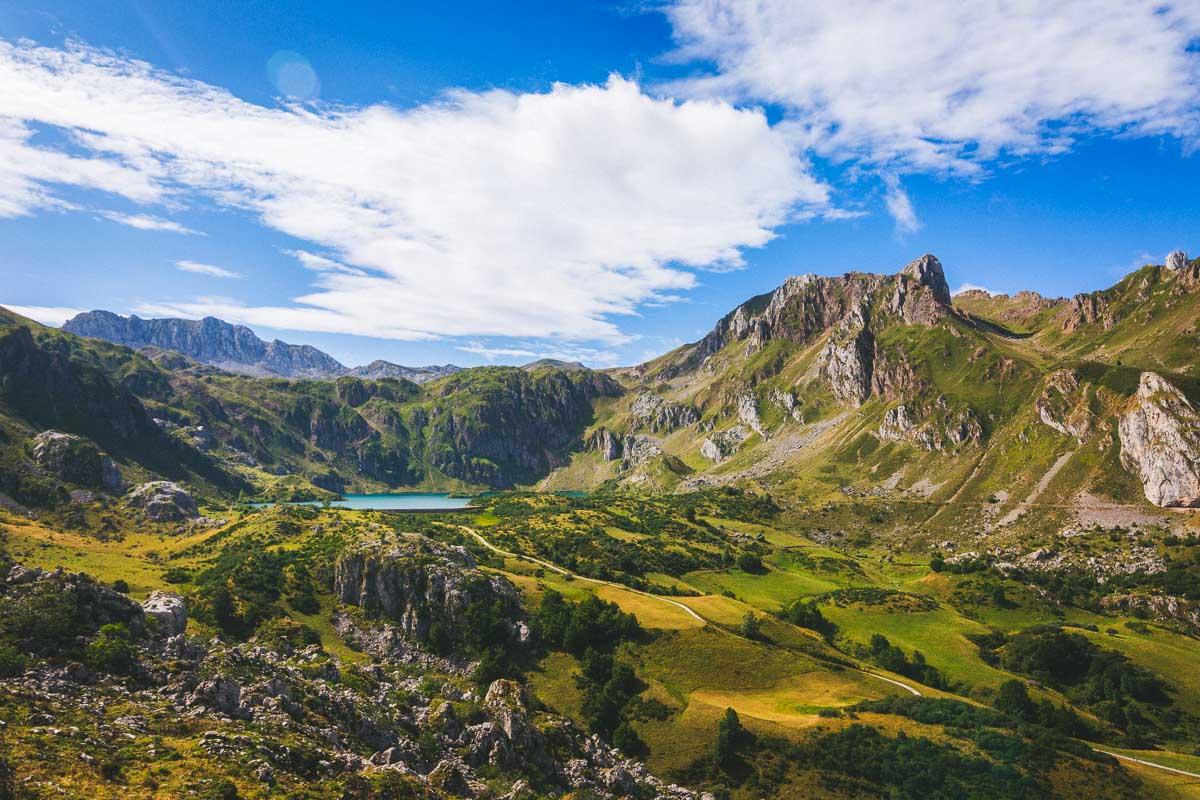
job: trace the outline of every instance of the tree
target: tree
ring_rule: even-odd
[[[746,736],[745,730],[740,722],[740,718],[732,708],[727,708],[718,724],[715,751],[715,761],[721,768],[726,769],[732,765]]]
[[[1035,712],[1035,706],[1028,694],[1025,684],[1017,680],[1008,680],[1000,686],[994,704],[997,709],[1004,713],[1022,720],[1030,720]]]
[[[761,624],[758,618],[751,612],[747,612],[742,621],[739,627],[740,634],[747,639],[756,640],[761,637]]]

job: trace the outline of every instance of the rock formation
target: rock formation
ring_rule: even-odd
[[[176,521],[198,517],[199,513],[196,502],[188,492],[176,483],[168,481],[153,481],[136,486],[126,497],[127,504],[133,508],[140,509],[148,520],[159,522]]]
[[[119,469],[113,460],[101,452],[94,444],[83,437],[52,430],[46,430],[34,437],[32,451],[35,463],[41,468],[63,481],[93,488],[100,488],[115,494],[122,490],[123,484]]]
[[[1141,479],[1146,499],[1161,507],[1200,507],[1200,417],[1181,391],[1155,372],[1143,372],[1137,393],[1118,421],[1122,464]]]
[[[141,605],[146,618],[154,620],[155,634],[167,638],[185,633],[188,619],[186,604],[182,597],[173,593],[155,590]]]

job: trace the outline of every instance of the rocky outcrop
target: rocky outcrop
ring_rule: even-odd
[[[1094,421],[1094,416],[1088,402],[1086,386],[1081,385],[1077,373],[1072,370],[1060,370],[1053,373],[1048,377],[1044,388],[1035,402],[1035,411],[1042,422],[1048,426],[1081,442],[1090,434]]]
[[[954,451],[966,446],[979,443],[982,439],[984,431],[977,417],[969,408],[952,406],[944,396],[939,396],[930,407],[916,401],[898,405],[888,410],[876,432],[881,441],[908,441],[928,451]]]
[[[123,484],[119,469],[114,461],[102,452],[91,442],[83,437],[47,429],[33,438],[32,453],[35,462],[40,468],[66,482],[101,489],[115,494],[121,492]]]
[[[634,469],[649,462],[663,452],[660,441],[652,437],[640,434],[627,435],[622,438],[621,447],[622,458],[621,469],[626,470]]]
[[[1100,602],[1101,608],[1111,611],[1138,613],[1162,621],[1182,624],[1193,632],[1200,632],[1200,604],[1172,595],[1121,594],[1104,597]]]
[[[803,422],[802,402],[790,391],[773,388],[770,393],[769,398],[772,403],[797,422]]]
[[[153,481],[136,486],[126,497],[126,503],[133,508],[140,509],[148,520],[159,522],[178,521],[199,517],[199,512],[195,499],[184,489],[176,483],[168,481]]]
[[[668,432],[694,424],[699,421],[699,415],[694,407],[670,402],[663,398],[648,392],[642,392],[635,397],[630,408],[631,423],[633,428],[646,428],[653,433]]]
[[[1187,254],[1183,251],[1177,250],[1170,253],[1166,258],[1165,263],[1165,267],[1170,270],[1178,271],[1182,271],[1188,266],[1189,260]]]
[[[952,305],[952,299],[940,261],[934,255],[926,254],[905,266],[897,278],[890,305],[891,311],[910,324],[932,325],[945,315]]]
[[[713,433],[703,440],[700,449],[701,455],[710,460],[718,463],[725,460],[735,453],[744,441],[748,438],[749,434],[745,428],[739,425],[731,428]]]
[[[61,569],[50,571],[14,564],[0,583],[0,593],[11,598],[40,593],[49,593],[61,598],[70,610],[70,621],[56,619],[56,623],[69,625],[81,632],[94,632],[104,625],[114,623],[124,624],[135,635],[140,634],[144,626],[144,616],[141,606],[124,595],[97,583],[86,574],[65,572]]]
[[[524,625],[516,591],[506,579],[480,572],[472,555],[463,548],[443,545],[418,534],[407,534],[388,545],[373,543],[364,544],[340,557],[334,570],[334,593],[340,602],[361,608],[368,613],[393,623],[403,634],[421,642],[434,638],[457,641],[465,634],[468,610],[480,604],[498,605],[505,610],[513,645],[528,637],[528,629]]]
[[[157,635],[168,638],[185,633],[188,619],[186,603],[182,597],[173,593],[155,590],[142,604],[142,609],[146,619],[154,621],[152,627]]]
[[[736,397],[736,410],[738,419],[752,430],[765,438],[767,434],[759,414],[757,398],[750,392],[743,392]]]
[[[1064,333],[1072,333],[1085,326],[1100,322],[1106,331],[1111,329],[1115,323],[1110,310],[1108,301],[1101,293],[1086,293],[1074,295],[1058,315]]]
[[[604,461],[613,461],[620,458],[623,451],[621,437],[604,427],[600,427],[589,436],[586,443],[587,448],[600,453]]]
[[[819,358],[820,372],[832,392],[841,402],[860,405],[870,396],[874,363],[874,337],[867,325],[865,309],[859,308],[841,323],[831,336]]]
[[[1160,507],[1200,507],[1200,417],[1182,392],[1156,373],[1143,371],[1137,392],[1120,418],[1118,428],[1121,446],[1121,464],[1141,479],[1146,499]]]

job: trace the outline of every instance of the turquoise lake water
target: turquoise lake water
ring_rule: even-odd
[[[452,497],[447,494],[435,493],[396,493],[394,494],[346,494],[343,500],[333,501],[329,506],[361,510],[386,510],[390,511],[417,510],[452,510],[465,508],[472,502],[470,497]],[[301,504],[306,505],[322,506],[321,502],[314,501]]]

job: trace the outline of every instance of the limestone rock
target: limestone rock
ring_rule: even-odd
[[[1187,267],[1189,260],[1187,254],[1183,251],[1179,250],[1175,250],[1168,255],[1165,262],[1166,268],[1172,270],[1182,270]]]
[[[642,392],[635,397],[630,409],[630,413],[634,428],[646,428],[655,433],[667,432],[696,423],[700,419],[695,407],[671,402],[663,398],[648,392]]]
[[[588,449],[600,452],[605,461],[613,461],[619,459],[622,454],[621,438],[606,428],[600,427],[587,440]]]
[[[702,442],[700,450],[702,456],[714,462],[724,461],[736,451],[749,435],[745,428],[739,425],[725,430],[713,433]]]
[[[867,327],[864,309],[860,308],[837,327],[820,356],[820,371],[833,393],[840,401],[860,405],[870,396],[874,361],[874,336]]]
[[[142,510],[147,519],[154,521],[177,521],[199,517],[197,505],[193,497],[176,483],[168,481],[153,481],[136,486],[126,498],[126,502],[132,507]]]
[[[155,591],[141,604],[145,617],[156,620],[157,634],[169,638],[185,632],[188,618],[187,609],[184,599],[177,594],[161,591]]]
[[[767,433],[759,415],[757,400],[752,392],[743,392],[736,398],[736,407],[739,420],[761,436],[766,437]]]
[[[1182,392],[1156,373],[1143,371],[1137,393],[1119,421],[1122,465],[1140,478],[1147,500],[1161,507],[1200,507],[1200,417]]]
[[[1042,392],[1035,402],[1035,410],[1040,420],[1048,426],[1082,442],[1091,432],[1094,416],[1088,405],[1086,387],[1081,385],[1077,374],[1072,370],[1059,370],[1050,375]]]

